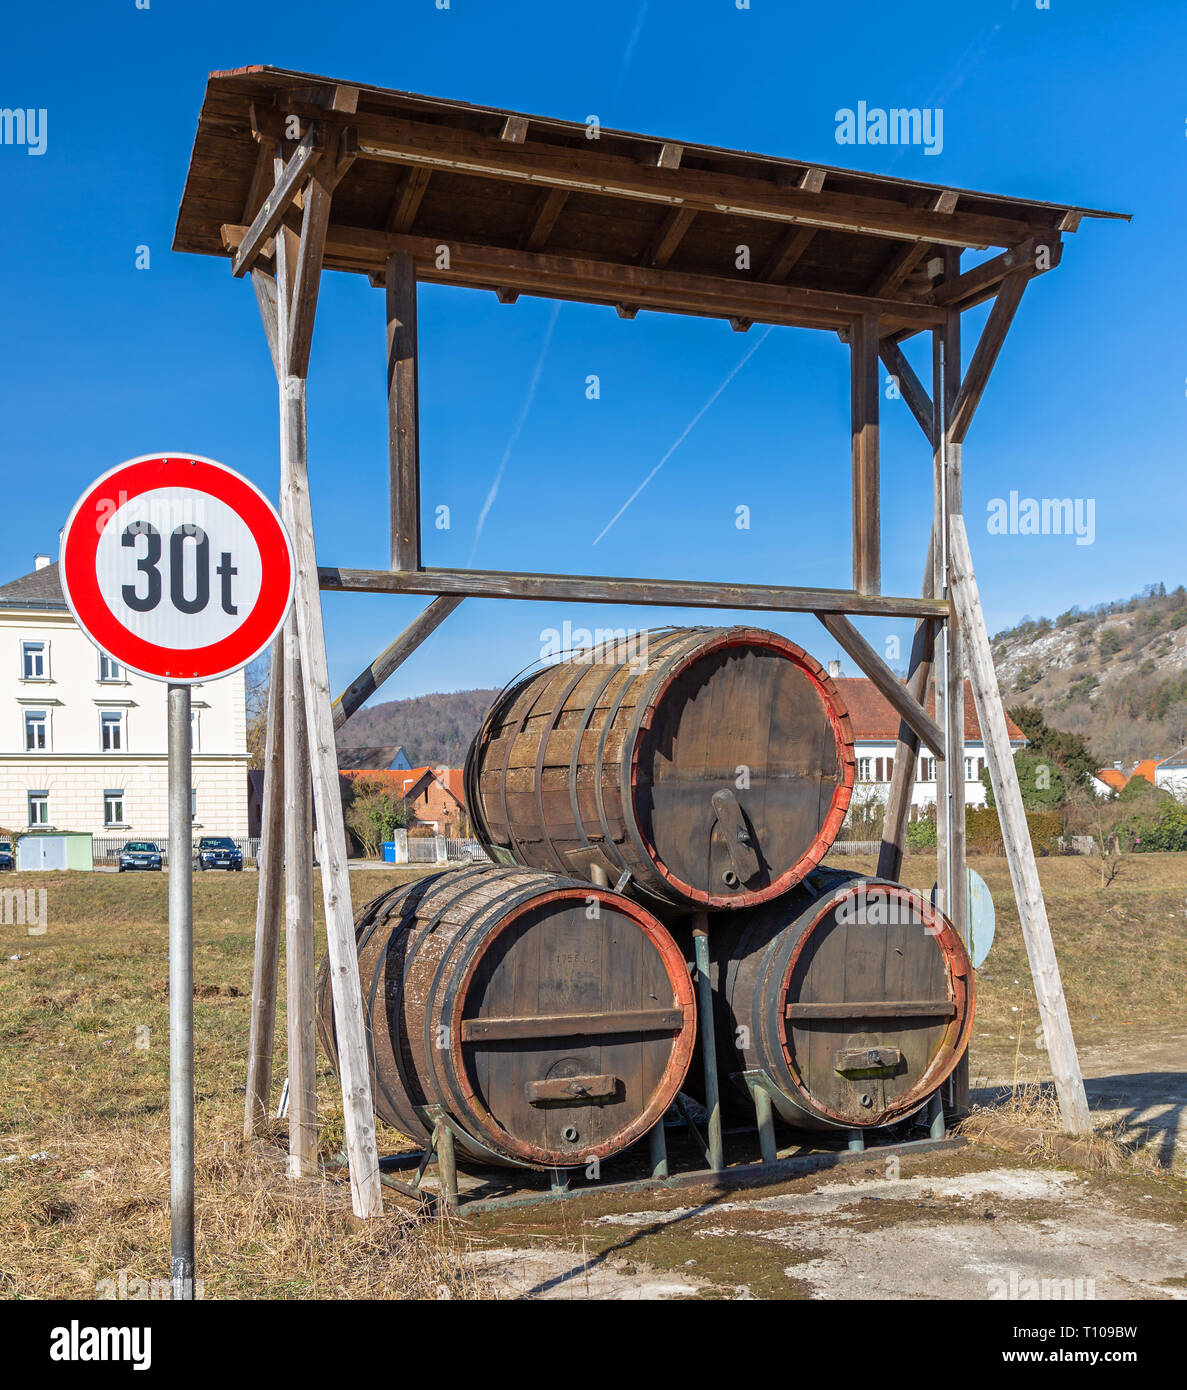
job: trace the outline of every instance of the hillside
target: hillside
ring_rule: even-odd
[[[1148,756],[1168,756],[1187,742],[1187,592],[1182,585],[1170,593],[1162,584],[1150,586],[1142,595],[1082,611],[1076,607],[1054,618],[1027,619],[1012,629],[997,634],[992,642],[995,665],[1006,706],[1018,704],[1038,705],[1051,726],[1083,735],[1103,766]]]
[[[339,731],[337,742],[341,748],[375,745],[402,744],[413,766],[434,766],[461,767],[474,734],[498,692],[495,688],[470,690],[426,695],[373,705],[358,712]]]

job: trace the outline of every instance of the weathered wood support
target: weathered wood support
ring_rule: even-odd
[[[317,1172],[316,1042],[313,992],[314,976],[312,830],[310,767],[298,632],[295,617],[291,614],[284,628],[284,802],[282,812],[285,891],[285,967],[287,995],[289,1176],[295,1178],[311,1176]]]
[[[850,331],[851,367],[852,496],[853,542],[853,588],[862,594],[879,594],[881,587],[879,438],[879,332],[877,315],[867,313],[855,318]]]
[[[955,613],[950,611],[938,637],[935,686],[936,720],[945,731],[945,758],[937,767],[937,901],[964,941],[968,941],[966,855],[964,677],[960,628]],[[935,403],[937,447],[933,450],[934,516],[933,576],[935,596],[948,599],[949,535],[952,518],[962,514],[961,444],[953,438],[951,422],[961,382],[961,312],[955,308],[946,310],[944,323],[933,335],[933,399]],[[966,1054],[948,1082],[950,1108],[956,1115],[968,1110],[969,1067]],[[944,248],[944,280],[955,278],[960,272],[960,251]]]
[[[1073,1133],[1086,1135],[1092,1131],[1087,1101],[1019,784],[985,622],[981,608],[968,541],[962,518],[955,515],[951,521],[949,579],[970,658],[970,681],[983,734],[987,759],[1044,1035],[1065,1129]]]
[[[463,601],[462,597],[438,597],[354,680],[332,705],[333,722],[335,730],[339,729]]]
[[[268,1112],[272,1074],[280,930],[283,902],[283,841],[280,830],[283,819],[284,782],[283,777],[283,689],[283,636],[275,638],[270,652],[260,849],[258,856],[257,907],[247,1079],[243,1136],[249,1140]]]
[[[877,870],[878,877],[896,879],[900,877],[906,830],[916,777],[916,762],[920,745],[918,736],[908,724],[901,722],[890,782]],[[920,619],[915,627],[906,686],[908,693],[920,703],[924,703],[932,672],[938,623],[928,619]],[[922,592],[924,597],[931,597],[933,582],[933,537],[929,537]]]
[[[363,570],[321,566],[317,574],[323,591],[408,593],[603,603],[736,609],[740,610],[817,613],[822,612],[891,617],[947,617],[948,603],[926,598],[858,594],[855,590],[821,589],[695,581],[462,570],[427,567],[417,571]]]
[[[944,733],[926,712],[919,698],[913,695],[848,619],[840,615],[819,613],[818,619],[898,713],[903,721],[939,757],[943,757]]]
[[[418,426],[418,365],[417,288],[415,264],[410,254],[400,253],[388,257],[385,270],[387,329],[389,459],[391,530],[391,566],[393,570],[418,570],[421,566],[419,437]]]
[[[992,370],[1031,274],[1029,267],[1009,272],[998,292],[974,353],[967,373],[951,408],[949,430],[952,440],[958,447],[966,435]]]
[[[290,532],[296,567],[295,607],[286,627],[285,791],[281,807],[290,890],[292,930],[288,943],[290,1117],[297,1106],[297,1123],[290,1132],[292,1173],[316,1171],[315,1057],[305,1019],[312,1023],[312,843],[308,791],[311,772],[322,860],[322,882],[353,1210],[360,1218],[381,1215],[383,1207],[338,778],[308,485],[305,389],[304,375],[315,314],[331,189],[351,157],[350,141],[341,140],[337,164],[326,182],[306,185],[300,239],[282,224],[276,235],[277,292],[273,295],[265,279],[253,275],[267,331],[275,303],[276,325],[273,354],[280,390],[281,513]],[[342,110],[351,107],[349,90]],[[280,833],[275,819],[269,833]]]

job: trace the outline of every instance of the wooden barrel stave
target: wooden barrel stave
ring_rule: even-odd
[[[695,1037],[695,1007],[683,957],[663,925],[637,904],[579,881],[532,870],[476,867],[432,876],[380,895],[360,911],[357,934],[376,1114],[422,1143],[430,1136],[435,1106],[451,1121],[459,1153],[473,1160],[547,1167],[579,1165],[616,1152],[645,1133],[674,1099],[687,1069]],[[327,966],[323,965],[318,982],[318,1027],[324,1046],[337,1067]],[[575,1096],[551,1094],[569,1083],[586,1087],[591,1078],[605,1089]],[[598,915],[591,920],[586,908],[596,902]]]

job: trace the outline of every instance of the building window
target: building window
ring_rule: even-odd
[[[967,783],[975,780],[975,771],[974,773],[975,762],[974,758],[970,756],[966,756],[964,760],[965,766],[965,779]]]
[[[922,760],[922,776],[921,780],[925,782],[935,782],[936,778],[936,759],[933,757],[924,757]]]
[[[200,728],[199,719],[199,711],[195,709],[191,709],[191,752],[199,752],[199,732]]]
[[[47,749],[48,742],[47,731],[48,720],[46,710],[26,710],[24,715],[25,731],[25,751],[43,751]]]
[[[43,680],[48,678],[48,654],[46,642],[27,641],[21,643],[22,661],[22,679],[27,680]]]
[[[123,711],[101,711],[101,746],[103,751],[108,752],[120,751],[124,747],[123,726]]]
[[[28,791],[28,824],[31,828],[49,825],[48,806],[48,792],[43,790]]]
[[[104,825],[110,827],[124,824],[124,794],[122,790],[104,790]]]
[[[863,757],[858,759],[858,780],[862,782],[868,782],[872,780],[872,760],[868,757]]]
[[[99,681],[104,682],[121,682],[123,678],[123,670],[119,663],[104,653],[99,654]]]
[[[191,787],[191,820],[195,819],[197,815],[196,802],[196,788]]]

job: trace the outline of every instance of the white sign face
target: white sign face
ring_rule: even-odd
[[[183,683],[213,678],[244,666],[269,644],[289,610],[295,575],[291,546],[278,516],[263,495],[242,476],[210,460],[186,455],[153,455],[130,461],[100,478],[75,505],[64,534],[60,566],[65,597],[81,626],[101,649],[132,670],[159,679]]]
[[[222,500],[191,489],[152,489],[118,506],[101,534],[96,555],[96,577],[114,615],[131,632],[146,640],[174,646],[204,647],[224,640],[233,634],[262,591],[262,564],[258,544],[244,519]]]

